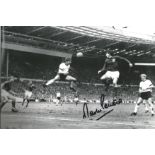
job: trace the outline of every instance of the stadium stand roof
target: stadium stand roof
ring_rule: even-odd
[[[133,35],[126,34],[121,32],[121,31],[106,27],[103,27],[103,30],[96,27],[80,26],[23,26],[5,26],[4,30],[6,37],[6,42],[30,45],[31,46],[38,47],[46,49],[54,49],[65,52],[70,53],[83,52],[87,56],[92,57],[99,56],[103,56],[107,50],[111,51],[114,55],[118,55],[125,56],[129,58],[133,58],[137,57],[142,58],[150,57],[154,56],[155,50],[155,40],[150,37],[136,37]]]

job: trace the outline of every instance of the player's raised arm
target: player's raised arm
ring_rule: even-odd
[[[8,80],[4,82],[1,84],[1,90],[3,88],[5,84],[10,83],[10,81]]]
[[[119,56],[113,56],[113,58],[115,58],[118,59],[116,58],[126,61],[129,65],[129,67],[133,67],[133,64],[127,59],[123,57]]]
[[[16,93],[12,90],[11,90],[8,92],[15,96],[16,95],[18,94]]]
[[[14,81],[15,80],[17,79],[12,76],[8,79],[8,80],[3,82],[1,85],[1,89],[7,84],[8,84]]]

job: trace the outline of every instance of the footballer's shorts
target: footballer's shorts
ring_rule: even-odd
[[[61,97],[57,97],[58,100],[61,100]]]
[[[140,96],[143,100],[147,100],[152,97],[152,95],[150,91],[146,92],[144,92],[140,93],[139,98]]]
[[[113,80],[118,79],[120,75],[119,71],[108,71],[100,78],[111,78]]]
[[[60,81],[65,81],[66,80],[67,74],[62,74],[60,73],[58,74],[60,78]]]
[[[15,97],[7,91],[3,89],[1,90],[2,102],[8,102],[6,101],[11,100],[16,101],[16,97]]]
[[[32,95],[32,91],[30,91],[26,90],[24,95],[26,99],[27,98],[30,98]]]

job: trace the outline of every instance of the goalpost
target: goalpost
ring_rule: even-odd
[[[5,37],[4,30],[4,26],[0,26],[0,85],[1,87],[2,82],[2,78],[1,80],[2,74],[2,68],[4,61],[3,63],[4,59],[5,50],[3,46],[5,45]],[[1,105],[2,103],[2,99],[1,92],[2,92],[0,87],[0,103]],[[1,107],[0,109],[0,129],[1,127]]]

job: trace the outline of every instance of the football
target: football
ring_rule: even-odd
[[[79,52],[75,55],[78,57],[83,57],[83,53],[81,52]]]

